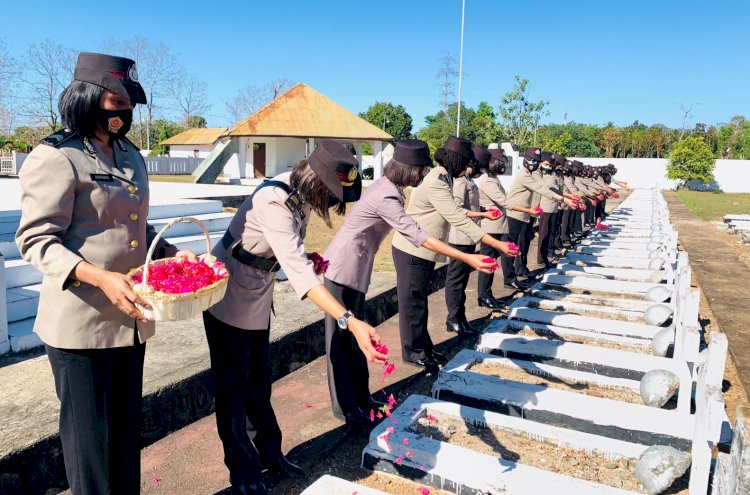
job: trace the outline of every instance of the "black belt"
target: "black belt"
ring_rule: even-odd
[[[263,271],[271,273],[275,273],[279,271],[281,267],[276,257],[266,258],[255,255],[246,250],[238,242],[232,250],[232,256],[243,264],[257,269]],[[221,241],[225,248],[226,249],[233,242],[233,238],[227,230]]]

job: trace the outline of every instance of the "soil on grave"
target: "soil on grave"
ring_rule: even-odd
[[[636,459],[609,460],[595,453],[589,453],[543,441],[531,439],[524,434],[515,433],[509,430],[481,425],[468,424],[460,419],[433,411],[431,417],[422,417],[408,429],[413,433],[464,447],[468,449],[548,471],[639,493],[646,493],[640,486],[635,473]],[[687,495],[689,478],[687,473],[673,483],[665,493]]]
[[[639,393],[631,389],[620,387],[607,388],[595,384],[579,382],[566,378],[551,376],[543,373],[537,374],[487,361],[470,366],[469,371],[485,375],[494,376],[507,380],[536,385],[541,385],[549,388],[579,393],[591,396],[638,404],[644,404]]]
[[[605,348],[635,352],[640,353],[651,354],[650,346],[646,343],[642,346],[627,344],[623,344],[599,339],[573,335],[559,335],[554,333],[550,333],[538,331],[528,328],[521,329],[519,328],[507,327],[505,333],[530,338],[540,337],[550,340],[555,340],[588,345]]]

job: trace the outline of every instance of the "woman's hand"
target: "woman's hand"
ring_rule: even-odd
[[[492,246],[504,255],[510,257],[514,257],[518,255],[519,251],[518,246],[512,243],[507,242],[503,241],[496,241],[496,244]]]
[[[484,213],[484,217],[490,220],[494,220],[498,219],[502,217],[502,213],[499,209],[490,207]]]
[[[368,324],[354,317],[349,317],[348,322],[348,328],[354,336],[360,349],[366,357],[368,361],[379,363],[384,363],[388,361],[388,356],[384,354],[377,352],[372,343],[380,344],[381,338],[379,334]]]
[[[187,258],[189,261],[193,262],[197,262],[198,258],[192,251],[188,250],[180,250],[176,252],[174,256],[178,258]]]
[[[468,254],[463,261],[470,266],[476,270],[485,273],[489,274],[495,271],[498,266],[497,261],[493,259],[492,262],[485,262],[484,260],[488,258],[486,255],[478,254]]]
[[[575,209],[577,205],[577,202],[575,202],[572,200],[566,197],[564,197],[563,200],[566,205],[572,209]]]
[[[128,316],[142,322],[148,321],[146,317],[135,307],[135,303],[148,308],[152,307],[146,301],[132,291],[132,288],[135,283],[129,276],[120,273],[102,270],[98,278],[97,287],[103,291],[108,298],[117,308]]]

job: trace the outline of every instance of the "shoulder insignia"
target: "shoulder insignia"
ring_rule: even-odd
[[[74,137],[78,136],[77,132],[67,129],[62,129],[44,138],[40,142],[43,144],[54,147],[58,147],[59,146],[66,141]]]
[[[450,187],[452,188],[453,182],[453,180],[449,175],[445,174],[440,174],[438,177],[439,179]]]

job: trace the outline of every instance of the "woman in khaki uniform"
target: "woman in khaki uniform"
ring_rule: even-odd
[[[323,140],[309,156],[298,163],[293,169],[261,184],[239,207],[220,243],[211,253],[225,263],[230,276],[225,298],[204,313],[204,322],[216,384],[216,421],[234,494],[268,494],[261,478],[261,469],[266,468],[277,474],[295,477],[304,476],[304,471],[289,461],[281,452],[282,435],[271,404],[271,377],[269,363],[270,320],[276,272],[282,269],[300,299],[307,298],[331,317],[336,318],[340,330],[351,332],[365,358],[370,361],[383,362],[388,358],[374,349],[373,342],[380,343],[380,337],[371,326],[357,318],[324,287],[311,260],[306,256],[303,242],[304,232],[310,215],[314,210],[330,228],[330,208],[343,215],[346,203],[359,199],[362,181],[357,172],[358,162],[343,145],[331,140]],[[246,423],[250,422],[256,433],[252,440],[248,437]]]
[[[465,315],[466,289],[473,268],[460,260],[454,259],[449,262],[446,273],[444,293],[447,311],[446,329],[451,332],[472,334],[478,332],[470,323]],[[474,157],[474,162],[467,168],[465,173],[453,181],[453,195],[456,205],[466,211],[465,215],[478,225],[480,221],[493,222],[499,221],[491,212],[481,208],[479,189],[473,179],[478,178],[489,163],[490,155],[486,149],[480,146],[474,146],[472,150]],[[469,237],[456,228],[451,228],[448,237],[448,243],[457,250],[469,254],[474,254],[477,250],[476,242],[472,243]],[[499,309],[498,306],[491,309]]]
[[[480,196],[480,206],[485,209],[496,208],[500,210],[501,214],[500,218],[495,220],[483,219],[480,225],[482,229],[497,240],[507,242],[509,237],[508,224],[506,213],[506,207],[507,199],[505,189],[497,176],[506,173],[507,158],[502,150],[498,149],[489,150],[491,157],[486,176],[479,186]],[[494,273],[479,273],[477,283],[478,305],[492,309],[503,307],[504,303],[493,296],[492,289],[494,278]],[[480,254],[494,258],[498,256],[498,252],[488,244],[481,244],[480,249]],[[512,272],[514,258],[502,257],[500,263],[503,273]]]
[[[325,275],[325,286],[337,300],[351,310],[356,317],[364,318],[365,296],[368,289],[376,253],[387,234],[394,229],[416,247],[423,247],[466,263],[475,269],[489,271],[495,264],[481,262],[482,256],[464,253],[427,234],[404,210],[404,188],[418,186],[433,164],[427,143],[419,140],[401,140],[395,146],[393,158],[384,168],[384,176],[372,183],[362,195],[329,245],[324,256],[331,263]],[[351,426],[366,429],[372,428],[369,412],[383,405],[370,396],[367,360],[357,346],[352,334],[339,328],[335,318],[326,315],[326,350],[328,361],[328,381],[334,415],[343,419]],[[433,357],[443,359],[442,355],[433,351]]]
[[[65,129],[48,137],[31,152],[20,172],[22,217],[16,236],[21,255],[44,274],[34,330],[44,343],[51,364],[60,405],[60,434],[67,478],[73,494],[139,494],[140,484],[140,449],[142,381],[145,341],[154,334],[154,327],[133,304],[147,304],[130,289],[134,283],[125,273],[142,264],[156,232],[146,223],[149,201],[148,175],[139,150],[125,138],[131,123],[133,105],[147,102],[132,60],[102,54],[80,53],[72,82],[61,94],[59,107]],[[162,241],[157,252],[164,256],[183,255],[176,248]]]
[[[413,190],[406,213],[413,217],[423,230],[440,240],[445,240],[451,227],[459,229],[474,242],[488,243],[504,255],[515,255],[516,251],[511,251],[507,243],[500,241],[488,235],[466,216],[466,210],[456,205],[452,191],[452,181],[459,177],[474,158],[470,141],[450,136],[442,148],[435,151],[435,160],[439,165],[433,168],[418,187]],[[439,368],[440,361],[434,358],[433,344],[427,329],[428,308],[427,303],[429,283],[437,261],[443,261],[443,257],[423,247],[416,247],[401,234],[396,233],[392,242],[392,251],[397,273],[397,284],[399,315],[399,325],[402,347],[402,357],[404,362],[433,371]]]

